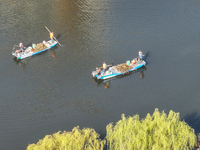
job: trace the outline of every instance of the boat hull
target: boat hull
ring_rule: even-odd
[[[109,67],[111,68],[107,69],[109,70],[103,73],[102,72],[100,73],[96,71],[93,71],[92,73],[93,77],[97,78],[98,79],[103,80],[111,78],[125,74],[129,73],[142,67],[146,65],[146,63],[143,59],[142,61],[139,61],[128,70],[124,72],[116,71],[115,66]]]
[[[18,59],[24,59],[32,56],[43,52],[47,50],[52,48],[53,47],[57,45],[57,41],[53,40],[55,41],[48,40],[50,41],[48,41],[44,43],[43,43],[47,48],[41,50],[36,52],[32,51],[32,47],[30,46],[23,52],[18,53],[17,51],[13,52],[12,51],[12,55]]]

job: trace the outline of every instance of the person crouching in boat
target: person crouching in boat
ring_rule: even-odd
[[[131,65],[132,66],[137,63],[137,58],[134,58],[131,62],[130,66]]]
[[[54,36],[54,33],[52,32],[50,32],[50,38],[52,43],[54,42],[54,38],[53,40]]]
[[[101,69],[100,68],[96,68],[97,75],[100,75]]]
[[[19,43],[20,51],[20,52],[24,52],[24,48],[23,43]]]

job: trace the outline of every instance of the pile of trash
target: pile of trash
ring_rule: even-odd
[[[40,43],[36,45],[34,49],[34,52],[40,51],[47,48],[47,46],[46,46],[42,43]]]
[[[122,63],[124,64],[120,64],[116,66],[114,66],[115,69],[121,72],[125,72],[131,69],[131,66],[127,65],[127,63]]]

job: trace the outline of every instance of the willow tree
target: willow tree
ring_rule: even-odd
[[[154,150],[160,149],[165,150],[176,150],[183,149],[185,150],[193,148],[196,141],[196,137],[193,129],[185,122],[180,120],[179,114],[172,111],[170,111],[168,115],[163,111],[160,113],[156,108],[153,115],[147,114],[146,119],[140,119],[138,115],[131,117],[126,118],[124,114],[122,114],[121,119],[117,122],[115,126],[111,123],[107,125],[106,130],[107,134],[106,135],[107,142],[107,146],[109,150]]]
[[[103,140],[99,139],[99,134],[94,131],[96,130],[89,128],[84,128],[81,130],[80,131],[79,127],[74,127],[76,128],[73,128],[72,132],[68,132],[64,131],[62,134],[60,131],[52,135],[47,135],[36,144],[32,144],[28,145],[27,150],[70,150],[103,150],[105,144],[105,140]]]

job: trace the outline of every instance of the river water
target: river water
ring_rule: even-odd
[[[37,142],[45,136],[60,131],[71,131],[75,126],[94,128],[103,138],[106,133],[106,125],[112,122],[115,124],[121,117],[122,112],[127,116],[139,114],[141,119],[148,113],[152,114],[156,108],[167,113],[171,110],[180,113],[181,118],[194,128],[196,132],[200,132],[200,92],[199,88],[200,84],[198,76],[200,72],[198,65],[200,61],[200,36],[199,32],[200,20],[200,0],[171,0],[167,1],[161,0],[150,1],[122,0],[34,0],[2,0],[0,4],[0,33],[1,37],[0,74],[1,78],[0,93],[0,150],[24,150],[29,144]],[[91,73],[97,67],[102,66],[102,63],[115,64],[123,63],[138,56],[139,49],[143,51],[147,66],[131,74],[105,82],[100,82],[93,79]],[[45,26],[54,32],[55,36],[62,45],[30,58],[20,61],[13,58],[11,54],[13,47],[21,42],[26,46],[32,43],[39,43],[50,38]]]

